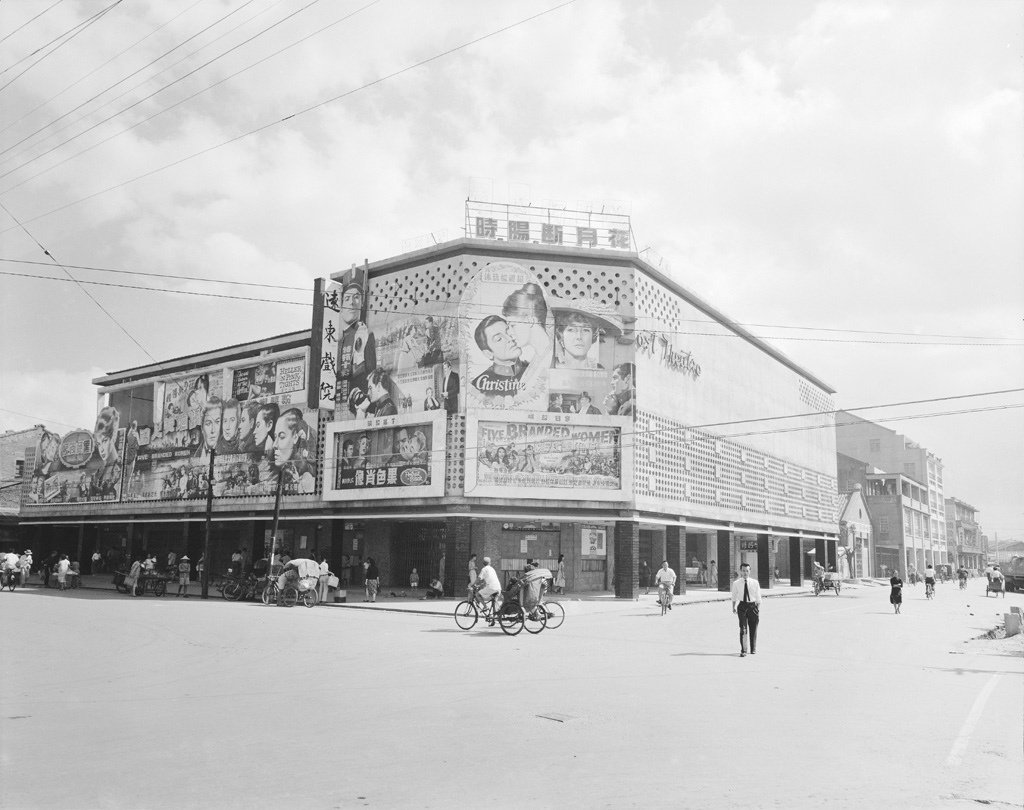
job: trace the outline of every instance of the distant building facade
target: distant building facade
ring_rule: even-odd
[[[934,558],[934,564],[949,563],[955,554],[947,544],[943,474],[944,466],[940,458],[904,435],[845,411],[839,411],[836,416],[836,443],[838,452],[885,472],[901,474],[925,489],[925,502],[928,506],[928,520],[926,531],[928,553]]]
[[[987,543],[982,534],[977,519],[977,510],[969,504],[955,497],[945,499],[947,538],[949,548],[957,550],[954,567],[962,566],[970,570],[984,570],[986,563]]]
[[[0,550],[6,549],[10,544],[18,544],[20,539],[19,528],[22,484],[24,480],[26,449],[36,445],[43,430],[41,424],[29,429],[17,431],[6,431],[0,435]]]

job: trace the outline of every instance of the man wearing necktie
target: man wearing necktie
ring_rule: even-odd
[[[757,631],[759,619],[759,609],[761,601],[759,582],[750,578],[750,566],[747,562],[740,565],[740,577],[732,583],[731,592],[733,612],[738,615],[740,628],[741,658],[747,655],[747,636],[749,627],[749,648],[751,654],[756,654]]]

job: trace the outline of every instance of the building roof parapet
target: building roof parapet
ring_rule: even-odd
[[[799,365],[782,352],[747,330],[706,301],[685,288],[634,251],[527,242],[513,242],[491,239],[462,237],[374,262],[366,262],[370,277],[398,272],[431,261],[435,261],[465,252],[502,257],[526,256],[539,258],[556,256],[563,259],[589,263],[617,265],[630,264],[652,279],[661,284],[703,313],[794,371],[830,395],[836,393],[834,388]]]

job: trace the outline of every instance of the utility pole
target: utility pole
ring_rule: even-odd
[[[271,546],[267,569],[268,587],[270,583],[270,579],[273,573],[273,564],[276,546],[276,537],[278,532],[280,512],[280,506],[284,475],[283,470],[279,470],[276,488],[274,512],[271,542]],[[281,599],[281,595],[278,591],[278,602],[280,605]]]
[[[215,449],[211,446],[207,485],[207,501],[203,558],[203,568],[201,578],[201,599],[208,599],[209,591],[210,547],[210,542],[213,496],[213,484]]]

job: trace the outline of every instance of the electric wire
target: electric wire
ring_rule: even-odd
[[[0,93],[12,84],[65,45],[71,42],[80,34],[87,30],[124,0],[115,0],[112,4],[80,25],[77,30],[53,48],[12,78],[5,84],[0,87]],[[2,75],[24,60],[19,60],[19,62],[0,71],[0,75]]]
[[[214,21],[131,73],[115,82],[10,146],[0,151],[0,155],[5,155],[22,143],[52,127],[57,123],[168,56],[237,13],[256,0],[245,0],[243,4]],[[105,102],[92,112],[98,112],[138,88],[153,80],[247,24],[284,1],[279,0],[253,16],[227,31],[146,79],[129,88],[119,95]],[[41,145],[51,138],[82,120],[84,115],[51,132],[44,138],[18,152],[5,158],[1,163],[5,164],[28,151]]]
[[[311,308],[311,301],[293,301],[187,290],[179,290],[139,285],[130,285],[73,278],[69,279],[8,271],[0,271],[0,276],[18,277],[39,280],[65,282],[70,280],[78,284],[83,284],[140,291],[233,300]],[[908,345],[946,347],[996,347],[1019,348],[1024,347],[1024,343],[1014,343],[914,341],[874,340],[859,339],[820,338],[786,335],[750,335],[758,340],[814,342],[878,345]],[[747,339],[747,336],[732,331],[706,332],[645,328],[637,331],[658,335],[693,337],[706,337]],[[305,288],[289,287],[223,280],[199,279],[193,277],[135,273],[154,277],[209,281],[227,284],[237,284],[308,292]],[[437,320],[477,322],[480,316],[439,313],[428,313]],[[367,307],[367,311],[388,318],[395,315],[418,316],[415,312]],[[501,305],[481,305],[477,308],[483,310],[490,309],[501,310]],[[515,322],[510,316],[506,321]],[[714,321],[703,321],[711,325]]]
[[[7,34],[0,38],[0,45],[9,38],[20,31],[28,25],[64,1],[62,0],[55,0],[55,2]]]
[[[130,184],[149,177],[271,128],[372,87],[410,71],[426,65],[520,26],[572,4],[577,0],[565,0],[565,2],[476,38],[390,73],[345,92],[319,102],[281,118],[258,127],[124,181],[26,220],[27,225]],[[8,229],[0,231],[0,234],[7,232]]]
[[[0,133],[3,133],[40,109],[52,103],[63,94],[125,54],[132,50],[146,40],[204,1],[202,0],[195,0],[192,4],[150,32],[87,73],[81,76],[72,83],[68,85],[61,90],[1,129]],[[0,155],[5,153],[22,142],[22,140],[10,147],[0,151]],[[44,129],[54,122],[45,125]]]
[[[211,59],[110,116],[95,123],[64,141],[29,159],[0,175],[2,179],[20,170],[115,118],[143,103],[255,40],[316,4],[322,0],[311,0],[307,4],[262,30]],[[161,114],[182,104],[206,90],[202,90],[116,133],[93,144],[77,153],[55,163],[5,190],[5,194],[38,177],[145,123]],[[380,0],[373,0],[372,5]],[[213,86],[222,83],[217,81]]]
[[[1021,339],[1010,337],[896,332],[883,330],[848,329],[832,327],[806,326],[786,324],[772,324],[741,322],[734,322],[734,325],[743,327],[785,329],[810,331],[924,338],[944,338],[960,340],[988,340],[1013,341]],[[216,278],[208,276],[190,276],[175,274],[166,274],[101,267],[90,265],[78,265],[66,264],[65,266],[72,269],[156,278],[254,287],[295,291],[308,294],[310,288],[290,285],[278,285]],[[668,318],[673,323],[693,323],[709,325],[717,322],[708,318]],[[6,258],[0,257],[1,262],[50,267],[49,263],[23,259]],[[677,331],[660,330],[665,334],[691,334],[681,330]],[[138,289],[150,289],[164,292],[164,288],[151,288],[142,287]],[[400,299],[415,301],[415,299],[400,297]],[[267,299],[250,299],[258,301]]]
[[[134,336],[80,283],[70,273],[52,254],[49,250],[44,247],[28,229],[24,224],[20,222],[8,208],[0,201],[0,209],[4,210],[21,228],[45,255],[49,256],[55,265],[61,268],[67,275],[69,280],[74,281],[90,300],[140,349],[155,365],[162,366]]]

